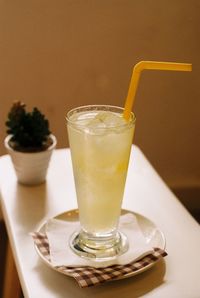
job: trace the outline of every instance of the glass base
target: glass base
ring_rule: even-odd
[[[114,258],[124,253],[128,250],[128,242],[127,238],[124,234],[120,232],[116,232],[114,236],[112,235],[114,234],[106,235],[96,236],[88,234],[82,231],[80,232],[73,233],[70,239],[70,246],[73,251],[78,255],[84,258],[90,259],[103,260],[109,260]]]

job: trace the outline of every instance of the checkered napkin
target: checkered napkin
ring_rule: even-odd
[[[92,266],[75,266],[61,265],[55,266],[52,261],[50,253],[50,249],[49,240],[46,234],[38,232],[32,232],[31,235],[37,248],[42,255],[46,260],[53,267],[60,272],[61,272],[76,279],[80,287],[85,288],[83,287],[88,287],[100,284],[109,281],[125,277],[129,274],[137,273],[138,270],[144,270],[152,265],[161,258],[166,256],[167,254],[163,249],[157,248],[152,249],[148,254],[144,255],[139,258],[135,259],[131,262],[124,264],[110,265],[106,267],[100,268],[96,268]]]

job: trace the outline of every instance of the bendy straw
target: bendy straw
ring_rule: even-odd
[[[129,120],[134,102],[135,97],[139,80],[140,79],[140,75],[143,70],[160,70],[181,71],[191,71],[192,69],[192,64],[186,63],[163,62],[158,61],[141,61],[134,66],[132,75],[129,88],[128,93],[125,104],[123,116],[127,121]]]

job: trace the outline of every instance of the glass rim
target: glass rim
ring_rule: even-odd
[[[77,122],[76,120],[71,120],[70,118],[73,114],[75,112],[94,111],[106,111],[117,112],[121,111],[121,114],[123,114],[124,109],[123,107],[111,105],[100,104],[98,105],[85,105],[74,108],[68,111],[66,116],[67,124],[74,126],[73,125],[80,127],[84,127],[86,125]],[[136,120],[135,114],[132,112],[131,111],[131,116],[128,122],[122,124],[110,126],[106,129],[110,129],[118,127],[124,127],[131,126],[135,124]],[[106,128],[99,127],[100,128],[95,128],[99,130],[105,129]]]

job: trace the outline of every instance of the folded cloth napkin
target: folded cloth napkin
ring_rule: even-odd
[[[166,252],[158,248],[153,248],[147,243],[145,238],[141,231],[134,214],[129,213],[120,217],[119,230],[127,236],[129,243],[129,248],[127,252],[109,261],[98,262],[94,260],[85,259],[78,256],[73,252],[69,246],[69,239],[72,233],[78,229],[79,229],[79,222],[70,222],[54,219],[50,219],[46,224],[46,235],[38,232],[31,233],[35,243],[35,244],[45,258],[50,262],[53,267],[67,275],[74,277],[78,282],[81,287],[86,287],[94,285],[118,278],[143,268],[152,264],[162,257],[167,256]]]

